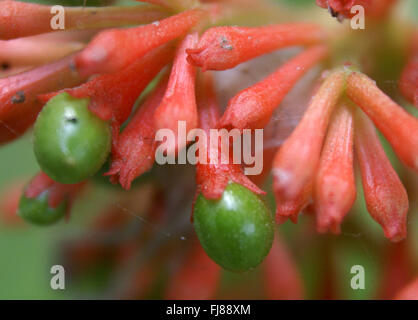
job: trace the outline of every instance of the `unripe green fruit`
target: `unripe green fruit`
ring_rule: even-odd
[[[227,270],[239,272],[246,271],[255,267],[261,263],[268,253],[272,245],[274,237],[274,226],[271,214],[261,199],[251,191],[239,184],[231,183],[226,188],[221,199],[217,200],[208,200],[201,194],[197,197],[194,209],[194,227],[201,243],[206,252],[214,261]]]
[[[106,160],[110,151],[111,143],[111,133],[109,125],[91,112],[88,108],[88,99],[81,99],[75,98],[64,92],[52,98],[45,106],[40,113],[36,121],[34,128],[34,152],[41,169],[50,177],[56,181],[66,184],[73,184],[81,182],[94,175],[102,166]]]
[[[49,207],[48,202],[48,191],[45,191],[35,198],[29,198],[22,194],[19,204],[19,208],[18,213],[21,218],[30,223],[38,225],[49,225],[54,223],[61,219],[65,215],[66,205],[66,201],[63,201],[58,207],[54,208]]]

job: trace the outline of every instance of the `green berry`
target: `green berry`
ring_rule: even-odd
[[[30,223],[38,225],[49,225],[54,223],[61,219],[65,215],[66,207],[66,203],[64,200],[58,207],[54,208],[49,207],[48,202],[48,191],[45,191],[35,198],[30,198],[26,197],[24,192],[20,199],[18,213],[21,218]]]
[[[272,245],[274,234],[274,226],[271,214],[261,199],[251,191],[239,184],[231,183],[226,188],[221,199],[217,200],[208,200],[201,194],[197,197],[194,209],[194,227],[201,243],[206,252],[214,261],[227,270],[239,272],[246,271],[259,265],[267,255]]]
[[[40,113],[36,121],[34,129],[34,152],[41,169],[50,177],[56,181],[67,184],[74,184],[83,181],[92,176],[100,169],[106,160],[110,151],[111,143],[111,133],[109,125],[91,112],[88,108],[89,99],[81,99],[75,98],[64,92],[53,97],[45,106]]]

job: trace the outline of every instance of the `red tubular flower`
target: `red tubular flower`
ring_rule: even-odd
[[[195,93],[195,85],[196,71],[195,67],[189,64],[186,59],[186,48],[194,47],[198,40],[198,34],[194,33],[187,36],[178,47],[171,72],[167,90],[161,103],[156,110],[154,114],[154,118],[156,129],[169,129],[176,134],[178,130],[179,121],[184,121],[186,125],[186,132],[196,128],[198,124],[198,118]],[[174,145],[168,145],[168,154],[175,154],[175,152],[185,147],[185,145],[178,145],[177,133]]]
[[[220,126],[225,127],[233,127],[241,129],[248,128],[254,129],[265,127],[269,121],[273,112],[278,106],[286,95],[300,78],[314,65],[328,54],[327,46],[319,45],[308,49],[295,57],[283,65],[267,78],[252,86],[242,91],[231,99],[225,112],[220,121]]]
[[[97,73],[108,72],[115,72],[127,66],[143,56],[148,52],[161,45],[183,35],[201,20],[206,11],[199,9],[193,9],[147,25],[134,28],[124,29],[112,29],[101,32],[95,37],[83,51],[79,53],[75,60],[78,68],[81,74],[89,75]]]
[[[407,230],[406,226],[407,218],[407,214],[409,206],[407,193],[399,178],[385,154],[372,122],[359,111],[356,113],[355,122],[355,144],[356,152],[360,166],[365,199],[368,211],[374,220],[376,220],[382,227],[386,237],[394,242],[402,240],[406,237]]]
[[[140,6],[136,7],[102,7],[98,8],[92,7],[65,7],[65,30],[108,27],[122,26],[132,24],[148,23],[165,17],[166,13],[160,8],[153,6]],[[0,2],[0,38],[4,40],[34,35],[54,31],[51,27],[51,19],[54,15],[51,12],[51,6],[15,1],[6,0]]]
[[[117,146],[117,141],[120,126],[129,116],[134,105],[135,101],[148,84],[172,58],[173,52],[173,47],[169,44],[152,51],[145,56],[128,67],[117,73],[100,75],[87,82],[79,87],[62,90],[77,98],[90,97],[89,109],[102,119],[106,121],[111,120],[113,135],[113,146]],[[45,102],[60,92],[56,92],[49,94],[40,96],[39,99]]]
[[[112,176],[112,181],[116,183],[118,179],[123,188],[130,189],[131,182],[137,177],[151,168],[154,162],[156,146],[155,135],[155,130],[153,114],[163,98],[167,85],[167,79],[163,79],[158,86],[139,108],[119,137],[118,141],[112,156],[112,163],[110,169],[106,174]]]
[[[394,298],[396,300],[418,300],[418,277],[417,277],[409,284],[397,293]]]
[[[277,197],[287,200],[293,200],[299,198],[309,181],[313,179],[319,161],[321,149],[330,117],[333,110],[344,88],[345,82],[345,72],[341,69],[330,74],[321,86],[313,98],[301,121],[288,139],[283,144],[276,154],[273,166],[274,188]]]
[[[418,108],[418,31],[416,31],[412,38],[412,46],[410,56],[408,61],[402,73],[399,83],[399,87],[401,92],[406,99],[416,107]]]
[[[405,165],[418,172],[418,119],[409,114],[400,106],[393,101],[376,86],[375,82],[365,75],[355,72],[348,77],[347,84],[347,94],[370,118],[386,138],[392,146],[395,152]]]
[[[6,78],[0,79],[0,144],[10,141],[17,138],[27,130],[34,122],[43,105],[35,98],[38,94],[76,85],[83,80],[71,66],[72,56],[70,56],[49,64]]]
[[[222,164],[221,145],[220,141],[214,150],[216,143],[211,144],[209,130],[216,127],[219,119],[219,106],[214,92],[212,75],[210,73],[202,75],[203,80],[198,83],[198,103],[200,126],[207,134],[207,163],[205,164],[199,161],[196,165],[196,170],[197,194],[202,193],[206,199],[219,199],[222,195],[228,183],[232,181],[242,185],[257,194],[266,194],[261,190],[243,174],[241,164],[234,164],[231,152],[229,160],[227,164]],[[216,155],[219,159],[213,159]]]
[[[66,211],[68,220],[71,211],[71,207],[74,200],[78,194],[85,183],[71,184],[62,184],[55,181],[50,178],[43,172],[39,172],[30,182],[26,188],[24,193],[27,198],[36,198],[42,193],[47,190],[49,191],[48,202],[49,207],[53,208],[57,208],[63,201],[67,201]]]
[[[279,193],[275,193],[276,205],[276,224],[282,224],[289,219],[294,223],[297,223],[299,214],[302,210],[308,206],[311,200],[312,196],[313,182],[309,181],[305,186],[301,193],[297,197],[290,199],[283,199]]]
[[[264,283],[266,294],[268,299],[277,300],[296,300],[303,299],[303,289],[302,282],[295,263],[292,258],[290,253],[283,242],[276,234],[276,236],[269,254],[264,263]]]
[[[344,217],[352,207],[356,197],[356,190],[353,166],[353,117],[349,106],[343,102],[334,113],[323,148],[319,165],[319,171],[315,183],[315,199],[317,223],[317,228],[319,232],[325,232],[330,229],[334,234],[340,234],[340,225]]]
[[[38,65],[61,59],[70,54],[83,48],[84,44],[78,41],[62,41],[59,45],[49,37],[42,36],[36,36],[4,41],[0,39],[0,63],[4,63],[12,67],[27,65]]]
[[[176,272],[170,280],[165,292],[165,299],[172,300],[172,299],[181,300],[202,300],[213,299],[215,295],[219,285],[221,271],[220,267],[209,258],[198,241],[195,241],[190,252],[180,266],[179,270]]]
[[[187,50],[189,54],[188,58],[189,62],[197,66],[201,67],[203,71],[208,70],[224,70],[232,68],[239,64],[261,55],[268,53],[281,48],[298,45],[307,45],[319,42],[323,37],[323,33],[317,25],[297,23],[299,24],[282,24],[256,28],[234,27],[218,27],[212,28],[205,32],[201,38],[197,48]]]

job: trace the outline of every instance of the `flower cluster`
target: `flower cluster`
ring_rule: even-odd
[[[196,164],[196,187],[192,219],[200,242],[208,255],[222,267],[237,272],[255,267],[266,257],[266,289],[271,297],[301,297],[300,279],[293,273],[293,263],[279,239],[273,240],[274,231],[269,211],[259,196],[265,194],[261,188],[267,174],[271,173],[276,204],[276,223],[281,224],[290,219],[296,223],[301,212],[314,212],[317,231],[340,234],[342,221],[354,204],[356,197],[355,162],[359,167],[367,209],[374,220],[380,224],[386,237],[396,243],[407,236],[408,194],[383,148],[376,127],[390,144],[400,161],[415,174],[418,170],[418,120],[379,87],[356,57],[351,61],[341,50],[341,41],[354,38],[348,30],[348,37],[336,37],[317,24],[296,22],[254,27],[221,25],[240,5],[269,7],[243,0],[207,1],[143,1],[151,4],[132,7],[66,8],[66,31],[49,33],[49,6],[6,0],[0,3],[0,60],[13,74],[0,78],[0,144],[6,144],[18,138],[34,125],[34,149],[41,171],[26,187],[21,199],[19,213],[25,219],[38,224],[49,224],[68,214],[72,203],[88,180],[99,172],[128,191],[137,179],[153,168],[158,142],[154,139],[158,129],[176,130],[178,122],[185,121],[187,134],[196,129],[262,129],[268,126],[285,97],[310,70],[322,66],[323,71],[307,108],[297,126],[272,157],[265,155],[263,178],[250,180],[244,173],[241,165],[232,162]],[[299,46],[302,50],[266,77],[234,95],[223,111],[217,98],[215,74],[280,49]],[[205,254],[196,240],[167,290],[166,297],[210,297],[216,288],[219,269]],[[329,9],[334,16],[349,18],[351,6],[361,4],[376,23],[386,18],[396,0],[335,0],[317,1],[318,6]],[[411,46],[399,84],[399,90],[407,101],[418,107],[418,60],[417,32],[412,31]],[[177,139],[166,142],[168,154],[175,156],[186,146]],[[221,157],[220,150],[208,147],[205,157]],[[187,292],[176,293],[177,282],[190,283]],[[205,265],[199,273],[195,272],[194,264]],[[128,245],[128,257],[137,248]],[[417,289],[415,284],[400,296]],[[160,198],[155,197],[154,206],[159,204]],[[134,106],[140,96],[139,108]],[[152,219],[162,219],[157,213]]]

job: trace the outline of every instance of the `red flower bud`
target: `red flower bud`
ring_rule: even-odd
[[[291,199],[286,199],[282,198],[280,194],[275,192],[276,208],[276,224],[282,224],[289,219],[294,223],[297,223],[299,213],[308,206],[311,201],[312,196],[313,182],[309,181],[305,186],[301,192],[295,197]]]
[[[323,39],[323,33],[319,27],[315,25],[298,23],[300,24],[282,24],[264,27],[253,28],[235,27],[218,27],[212,28],[205,32],[201,38],[197,47],[187,51],[189,54],[188,61],[194,65],[201,67],[203,71],[208,70],[223,70],[233,68],[239,64],[259,56],[281,48],[298,45],[307,45],[319,42]]]
[[[409,114],[400,106],[393,101],[376,86],[375,82],[366,76],[357,72],[353,72],[347,79],[347,95],[366,113],[389,142],[400,159],[405,165],[418,172],[418,119]]]
[[[344,217],[352,207],[356,197],[356,190],[353,165],[353,118],[348,105],[343,102],[335,111],[333,115],[321,155],[318,174],[316,178],[315,187],[315,199],[317,223],[318,232],[325,232],[329,229],[336,234],[340,234],[340,225]]]
[[[387,238],[394,242],[402,240],[406,237],[407,230],[406,226],[407,218],[407,214],[409,206],[407,193],[399,178],[385,154],[372,122],[362,113],[358,111],[355,118],[355,147],[361,171],[364,194],[368,211],[374,220],[376,220],[382,227]]]
[[[220,121],[220,126],[225,127],[233,127],[241,129],[248,128],[254,129],[265,127],[269,121],[272,115],[274,110],[278,107],[282,100],[300,78],[313,66],[327,55],[328,51],[326,47],[322,45],[318,45],[307,50],[301,53],[280,67],[268,77],[256,84],[242,91],[231,99],[225,112]]]
[[[113,183],[119,181],[123,188],[129,189],[132,181],[143,173],[151,169],[155,158],[156,143],[155,139],[154,112],[159,105],[166,91],[167,83],[167,79],[163,79],[158,86],[138,109],[126,127],[120,135],[117,144],[114,149],[112,155],[112,162],[109,170],[105,175],[111,175]]]
[[[339,70],[330,74],[316,93],[302,119],[288,139],[283,144],[276,154],[273,166],[274,190],[278,197],[288,200],[293,200],[299,197],[308,183],[313,179],[319,162],[320,154],[326,132],[331,114],[340,96],[344,89],[345,81],[345,71]]]
[[[148,25],[125,29],[112,29],[103,31],[96,36],[83,51],[78,54],[76,58],[76,66],[81,74],[90,75],[97,73],[110,72],[114,72],[126,67],[153,49],[159,46],[183,35],[191,28],[201,20],[206,12],[200,9],[193,9],[156,22]]]
[[[168,145],[168,154],[172,155],[186,146],[184,144],[178,145],[177,133],[179,121],[184,121],[186,125],[186,134],[191,130],[196,128],[198,124],[198,117],[196,103],[195,90],[196,68],[189,64],[186,59],[186,48],[194,47],[198,40],[198,34],[194,33],[187,36],[178,47],[171,72],[167,90],[161,103],[156,110],[154,114],[154,118],[156,129],[169,129],[176,134],[175,144]]]
[[[196,181],[198,186],[197,190],[197,194],[202,193],[206,199],[219,199],[222,195],[228,183],[235,182],[242,185],[257,194],[266,194],[261,190],[243,174],[241,164],[233,164],[233,156],[230,149],[229,158],[226,164],[222,163],[223,158],[227,156],[222,154],[223,147],[219,136],[218,144],[211,143],[209,130],[215,128],[219,119],[219,107],[216,98],[213,86],[212,74],[203,74],[203,80],[199,82],[198,89],[198,106],[200,123],[200,127],[207,132],[206,152],[207,164],[199,162],[196,165]],[[203,151],[203,146],[199,151]]]

